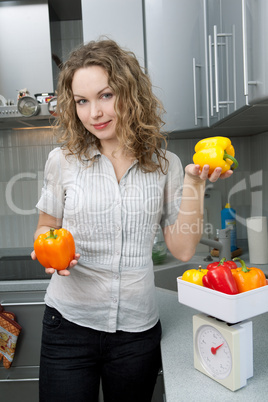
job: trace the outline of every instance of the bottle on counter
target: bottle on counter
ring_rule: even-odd
[[[232,226],[231,232],[230,232],[231,252],[235,251],[237,249],[236,230],[236,212],[232,207],[231,209],[230,203],[226,203],[225,208],[222,209],[221,214],[221,225],[222,229],[224,229],[230,225]]]

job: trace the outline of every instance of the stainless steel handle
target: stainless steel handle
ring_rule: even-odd
[[[4,383],[19,382],[24,382],[35,381],[39,381],[39,378],[22,378],[20,379],[0,379],[0,383]]]
[[[238,109],[237,108],[237,90],[236,73],[236,55],[235,44],[236,40],[235,35],[235,25],[233,25],[232,30],[232,35],[233,53],[233,80],[234,94],[233,92],[234,98],[234,110]]]
[[[18,306],[26,306],[41,305],[45,305],[45,302],[27,302],[11,303],[7,302],[7,303],[2,302],[0,303],[3,307]]]
[[[193,58],[193,81],[194,99],[194,119],[196,127],[198,124],[198,119],[202,119],[202,116],[198,116],[197,109],[197,96],[196,79],[196,68],[201,68],[201,66],[200,64],[196,64],[196,60],[197,59]]]
[[[209,46],[208,52],[209,54],[209,73],[210,91],[210,113],[212,117],[214,113],[213,96],[213,83],[212,66],[212,39],[210,34],[208,38]]]
[[[218,50],[217,31],[217,27],[218,26],[214,25],[214,53],[215,77],[215,95],[216,111],[218,114],[219,110],[219,91],[218,72]]]
[[[194,57],[193,59],[193,83],[194,101],[194,123],[196,127],[197,125],[197,102],[196,85],[196,61]]]
[[[205,84],[206,98],[206,126],[210,126],[210,121],[209,94],[209,75],[208,68],[209,70],[208,61],[208,56],[207,39],[206,41],[207,35],[207,25],[208,27],[207,20],[207,0],[203,0],[203,18],[204,36],[205,40],[204,41],[205,61],[204,59],[205,73],[205,80],[206,86]]]
[[[247,36],[246,17],[246,7],[245,0],[242,0],[242,34],[243,54],[243,64],[244,84],[244,95],[246,98],[246,104],[248,104],[248,64],[247,45]]]

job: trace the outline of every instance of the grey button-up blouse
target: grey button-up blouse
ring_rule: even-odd
[[[179,158],[168,150],[166,156],[169,161],[169,172],[165,175],[160,172],[143,173],[135,161],[118,183],[112,164],[109,159],[97,151],[93,151],[97,160],[90,166],[83,164],[74,156],[66,157],[66,153],[60,148],[55,148],[49,155],[45,168],[45,179],[40,199],[37,205],[38,209],[57,218],[62,218],[62,226],[70,231],[75,239],[76,251],[81,254],[78,264],[72,270],[68,278],[53,274],[45,298],[46,304],[55,308],[68,320],[77,324],[99,330],[110,332],[121,330],[132,332],[144,331],[154,326],[159,318],[155,294],[152,249],[155,234],[160,225],[164,227],[174,223],[178,215],[181,198],[183,178],[183,170]]]

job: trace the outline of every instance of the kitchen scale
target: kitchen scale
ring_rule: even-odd
[[[178,301],[187,306],[200,311],[201,313],[193,316],[193,331],[194,365],[195,368],[220,384],[233,391],[237,390],[247,385],[247,379],[253,376],[253,327],[251,319],[256,316],[268,312],[268,280],[266,281],[267,285],[262,287],[235,295],[230,295],[220,292],[182,280],[182,276],[177,278],[178,290]]]
[[[252,321],[245,321],[235,324],[229,324],[225,322],[204,314],[198,314],[193,316],[193,331],[194,353],[194,367],[211,378],[227,388],[233,391],[237,390],[247,385],[247,379],[253,376],[253,346]]]

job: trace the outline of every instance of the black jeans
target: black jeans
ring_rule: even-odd
[[[161,325],[159,321],[155,327],[146,331],[135,333],[120,331],[113,333],[108,333],[79,326],[64,319],[58,311],[46,306],[43,322],[43,328],[40,369],[40,402],[97,402],[98,398],[100,379],[101,377],[104,398],[105,402],[150,402],[152,396],[158,372],[161,365],[160,347],[161,331]]]

